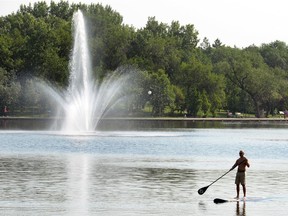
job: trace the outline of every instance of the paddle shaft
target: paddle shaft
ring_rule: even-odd
[[[198,194],[200,195],[204,194],[207,189],[213,184],[224,176],[232,170],[230,170],[228,171],[214,181],[212,183],[205,187],[201,188],[198,190]]]
[[[228,170],[228,171],[214,181],[209,185],[208,184],[208,188],[210,186],[216,182],[227,174],[234,169],[235,168]],[[243,160],[242,162],[237,165],[238,166],[244,162],[245,161],[247,160]]]
[[[230,170],[228,171],[214,181],[210,184],[209,183],[208,187],[215,183],[216,182],[227,174],[231,171],[233,170]]]

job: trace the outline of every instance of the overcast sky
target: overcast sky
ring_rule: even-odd
[[[259,46],[263,43],[269,43],[278,40],[284,41],[288,44],[288,0],[193,0],[69,0],[70,3],[76,3],[80,2],[89,4],[92,3],[102,3],[102,5],[109,5],[123,16],[124,23],[139,28],[144,27],[149,17],[155,16],[157,21],[169,24],[173,21],[179,21],[181,25],[193,24],[198,31],[200,39],[207,37],[212,44],[218,37],[223,44],[231,46],[236,46],[240,48],[254,44]],[[21,4],[27,4],[37,2],[39,0],[0,0],[0,16],[5,16],[18,10]],[[46,0],[49,5],[51,0]],[[61,0],[54,0],[55,3]]]

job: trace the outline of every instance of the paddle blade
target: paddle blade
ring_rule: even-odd
[[[207,190],[209,186],[207,186],[202,188],[201,187],[198,191],[199,196],[200,195],[204,194],[206,190]]]

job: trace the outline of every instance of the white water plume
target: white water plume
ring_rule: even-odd
[[[129,76],[120,76],[121,72],[121,69],[112,75],[106,77],[100,82],[93,77],[88,44],[87,35],[84,16],[80,10],[73,14],[73,29],[74,43],[70,61],[70,70],[69,85],[67,90],[61,91],[57,90],[53,85],[45,83],[42,87],[57,104],[60,108],[61,119],[64,118],[62,128],[61,130],[67,132],[81,132],[94,131],[103,116],[119,99],[122,93],[122,88],[124,84],[127,84],[126,79]]]

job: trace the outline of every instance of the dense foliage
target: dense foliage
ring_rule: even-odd
[[[252,45],[246,48],[229,47],[225,45],[218,39],[211,45],[206,38],[200,43],[197,31],[192,24],[184,26],[174,20],[170,25],[159,22],[153,17],[148,18],[145,28],[137,29],[123,24],[122,16],[110,7],[99,4],[86,5],[82,4],[70,4],[64,0],[58,3],[51,1],[50,5],[41,1],[32,5],[21,5],[19,12],[0,18],[0,106],[2,111],[5,105],[11,110],[24,110],[32,107],[39,110],[52,109],[34,89],[31,80],[36,77],[50,81],[60,87],[65,88],[69,81],[69,62],[72,46],[72,32],[71,23],[73,12],[80,8],[85,14],[89,28],[89,42],[94,72],[100,78],[124,65],[130,65],[142,72],[138,88],[132,90],[136,93],[125,109],[131,114],[139,114],[148,103],[152,109],[153,115],[158,116],[170,115],[205,116],[211,115],[215,117],[220,109],[232,112],[252,113],[259,117],[270,114],[274,114],[276,110],[283,110],[287,109],[288,89],[288,47],[284,42],[276,41],[269,44],[263,44],[259,47]]]

